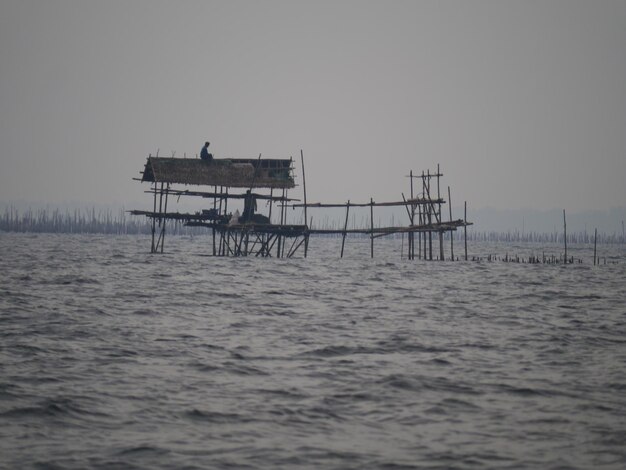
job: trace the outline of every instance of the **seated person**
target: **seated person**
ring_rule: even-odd
[[[201,159],[209,162],[213,160],[213,155],[207,151],[210,144],[210,142],[205,142],[205,144],[201,151],[200,156]]]

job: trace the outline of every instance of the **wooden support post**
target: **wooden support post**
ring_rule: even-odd
[[[408,242],[408,259],[410,260],[414,259],[414,233],[409,231]],[[410,169],[410,197],[412,201],[414,198],[414,190],[413,173]],[[415,210],[415,206],[413,202],[411,204],[411,215],[410,219],[411,225],[414,225]]]
[[[436,212],[434,206],[431,202],[429,205],[428,217],[428,221],[429,225],[432,225],[432,219],[433,211],[436,218]],[[430,184],[431,178],[429,168],[427,171],[427,178],[426,191],[429,200],[432,201],[430,193]],[[429,243],[429,260],[433,261],[432,240],[432,231],[428,231]]]
[[[161,229],[157,243],[156,249],[159,250],[159,246],[161,243],[162,238],[163,234],[163,225],[164,221],[163,216],[163,202],[164,186],[165,182],[161,182],[161,186],[159,196],[159,226]],[[162,253],[162,248],[161,251]]]
[[[212,229],[212,251],[214,257],[216,254],[216,233],[215,226],[213,226]],[[214,202],[213,207],[214,213],[217,213],[217,185],[214,185],[214,198],[213,196]],[[220,207],[221,205],[221,198],[220,200]],[[215,220],[214,219],[213,224],[215,224]]]
[[[301,159],[302,169],[303,185],[304,207],[304,216],[305,230],[304,253],[304,257],[307,258],[309,236],[307,222],[308,224],[307,211],[307,202],[306,187],[305,170],[303,152],[301,148]]]
[[[401,193],[405,206],[404,206],[408,216],[410,224],[413,225],[414,223],[414,211],[413,213],[411,209],[409,209],[409,205],[413,205],[408,203],[404,195],[404,193]],[[407,259],[413,259],[412,256],[412,250],[414,248],[414,244],[412,249],[411,244],[411,240],[413,233],[409,231],[408,236],[408,246],[407,250],[408,254]]]
[[[444,251],[443,234],[443,230],[439,230],[439,239],[440,257],[440,261],[444,261]]]
[[[291,258],[296,252],[301,245],[302,245],[305,240],[305,236],[298,243],[298,237],[294,237],[294,240],[292,244],[290,249],[288,251],[287,258]]]
[[[566,225],[566,221],[565,208],[563,211],[564,236],[564,247],[565,251],[564,256],[564,263],[567,264],[567,236]]]
[[[234,256],[241,256],[241,246],[243,238],[243,232],[239,233],[238,231],[233,231],[234,249]]]
[[[432,240],[432,231],[430,231],[428,232],[429,242],[429,260],[433,260]]]
[[[217,251],[216,240],[216,229],[214,225],[212,228],[212,252],[213,256],[216,256]]]
[[[423,247],[423,259],[426,260],[428,259],[427,252],[427,233],[422,231]],[[426,189],[426,177],[424,172],[422,169],[422,176],[421,174],[422,182],[422,195],[425,200],[427,192]],[[422,206],[423,225],[426,225],[429,218],[427,214],[427,209],[430,213],[430,207]]]
[[[440,166],[438,163],[437,168],[437,192],[438,200],[441,201],[440,188]],[[438,206],[438,210],[439,216],[437,221],[442,222],[441,206],[441,202],[439,202]]]
[[[284,223],[284,215],[286,208],[285,209],[286,201],[285,188],[283,188],[282,191],[282,200],[280,214],[280,222],[281,232],[279,232],[277,240],[277,255],[276,253],[277,258],[280,258],[281,256],[282,227]]]
[[[418,232],[418,255],[419,259],[422,259],[422,244],[423,234],[422,232]],[[420,204],[418,207],[419,221],[419,225],[423,224],[422,206]]]
[[[154,195],[153,206],[152,229],[152,234],[151,253],[155,253],[156,251],[155,241],[156,225],[156,212],[157,190],[157,182],[154,182]]]
[[[469,260],[468,259],[467,248],[467,203],[465,200],[464,205],[464,244],[465,250],[464,248],[465,261]]]
[[[222,216],[222,208],[224,200],[223,193],[224,189],[223,186],[220,186],[220,193],[219,191],[220,197],[219,202],[218,215]]]
[[[597,257],[596,258],[597,250],[597,228],[595,228],[594,237],[594,259],[593,263],[595,267],[596,263]]]
[[[220,233],[220,241],[218,253],[223,257],[226,253],[226,247],[225,245],[228,240],[228,236],[225,231],[221,230]],[[223,215],[228,215],[228,186],[225,189],[225,194],[226,196],[224,200],[224,204]],[[219,213],[222,213],[221,208]]]
[[[286,246],[285,240],[286,242],[286,237],[283,236],[282,246],[281,250],[281,254],[280,256],[284,258],[285,244]],[[287,210],[285,206],[284,220],[282,224],[287,225]],[[288,190],[285,190],[285,198],[287,198],[288,194]],[[291,163],[291,158],[290,161]]]
[[[452,222],[452,206],[451,197],[450,186],[448,186],[448,198],[449,208],[450,222]],[[451,251],[451,260],[454,261],[454,255],[453,244],[454,246],[453,239],[454,231],[450,230],[452,231],[449,231],[450,235]]]
[[[348,223],[349,215],[350,204],[350,200],[348,200],[346,208],[346,216],[344,226],[344,230],[342,234],[342,238],[341,253],[340,257],[343,258],[345,241],[346,237],[346,232]]]
[[[374,203],[373,198],[371,198],[370,207],[371,224],[370,222],[371,231],[370,235],[371,241],[371,258],[375,257],[374,256],[374,231],[373,233],[374,228],[373,209]]]
[[[164,244],[166,229],[166,219],[163,220],[162,231],[161,252],[162,254],[164,251]],[[169,193],[170,183],[167,183],[167,185],[165,191],[165,197],[164,212],[166,215],[167,211],[168,199]]]

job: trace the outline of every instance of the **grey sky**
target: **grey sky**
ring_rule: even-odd
[[[304,149],[309,199],[328,202],[398,199],[407,186],[406,173],[441,166],[456,201],[468,200],[473,207],[599,209],[626,205],[626,1],[362,1],[58,1],[2,0],[0,7],[0,200],[77,201],[127,204],[142,199],[145,187],[134,181],[148,153],[195,155],[208,138],[217,157],[296,156]]]

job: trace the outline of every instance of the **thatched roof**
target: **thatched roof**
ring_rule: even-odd
[[[233,187],[238,188],[249,188],[253,186],[259,188],[291,188],[295,186],[291,170],[291,160],[279,159],[215,159],[209,162],[198,159],[191,159],[148,157],[143,173],[142,182],[159,182],[181,184]]]

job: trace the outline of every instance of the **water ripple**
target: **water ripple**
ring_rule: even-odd
[[[377,242],[378,259],[357,255],[361,240],[347,244],[347,258],[337,259],[335,239],[315,239],[321,253],[305,259],[243,259],[196,256],[206,250],[206,238],[173,238],[167,242],[171,251],[161,257],[145,253],[149,240],[126,237],[0,235],[3,267],[0,283],[0,467],[13,468],[458,468],[620,468],[626,457],[622,439],[626,432],[626,322],[625,263],[599,266],[520,265],[509,263],[434,263],[400,260],[394,240]],[[622,247],[616,247],[613,259],[626,259]],[[526,247],[540,254],[546,247]]]

